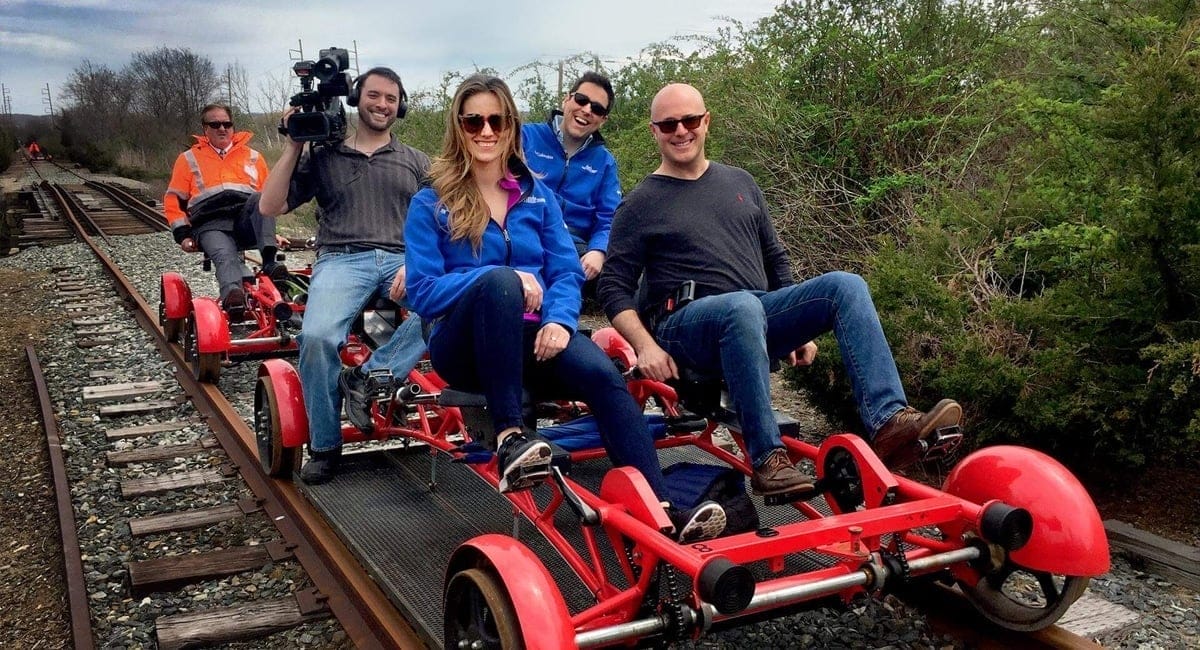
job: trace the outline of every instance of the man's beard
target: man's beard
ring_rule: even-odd
[[[396,117],[391,117],[386,120],[383,127],[376,127],[369,119],[367,111],[360,111],[359,116],[360,125],[373,132],[378,133],[387,133],[396,120]]]

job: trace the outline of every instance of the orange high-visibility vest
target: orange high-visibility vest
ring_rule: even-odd
[[[251,194],[260,191],[267,177],[268,170],[267,165],[261,154],[247,145],[254,134],[245,131],[233,134],[231,146],[224,157],[219,156],[205,136],[194,136],[198,142],[180,155],[175,162],[170,182],[164,197],[164,212],[172,228],[190,223],[184,205],[189,212],[202,206],[205,200],[229,190]]]

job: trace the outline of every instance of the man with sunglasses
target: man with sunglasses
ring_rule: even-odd
[[[244,318],[245,298],[242,283],[244,268],[239,251],[257,247],[261,250],[264,272],[277,281],[287,276],[287,269],[276,261],[275,221],[273,217],[264,217],[258,212],[259,194],[267,178],[267,165],[261,154],[248,145],[254,134],[246,131],[235,131],[230,109],[223,104],[208,104],[201,112],[204,135],[194,136],[197,142],[176,159],[164,200],[164,210],[175,240],[186,253],[203,250],[213,263],[220,290],[221,304],[235,322]]]
[[[724,378],[737,412],[753,473],[751,484],[755,491],[780,502],[814,495],[814,480],[795,467],[784,447],[772,406],[768,379],[771,359],[783,359],[793,365],[809,365],[817,353],[816,336],[834,331],[860,413],[878,457],[895,470],[917,461],[920,441],[938,430],[958,427],[962,408],[952,400],[943,400],[925,414],[908,406],[900,379],[866,283],[857,275],[835,271],[795,284],[787,257],[768,214],[762,192],[747,171],[707,160],[704,147],[711,117],[698,90],[687,84],[671,84],[660,90],[651,104],[651,128],[660,152],[660,166],[625,197],[614,218],[608,258],[598,291],[609,319],[636,350],[640,372],[657,381],[680,377],[680,367]],[[644,273],[645,288],[639,294],[638,283]]]
[[[406,318],[388,342],[377,349],[362,367],[342,369],[339,352],[354,319],[375,296],[385,296],[399,302],[406,297],[404,228],[410,200],[428,173],[430,162],[428,155],[398,141],[390,129],[407,111],[407,97],[399,76],[389,68],[376,66],[356,79],[347,102],[358,107],[356,126],[343,141],[316,145],[302,158],[303,142],[290,141],[263,191],[262,210],[268,214],[283,214],[315,198],[320,209],[317,227],[318,258],[314,264],[300,341],[299,371],[310,429],[309,460],[301,469],[301,479],[310,484],[320,484],[332,479],[340,459],[342,442],[339,412],[344,398],[345,411],[352,424],[365,433],[372,433],[373,425],[367,391],[369,375],[404,378],[425,352],[419,318]],[[292,107],[283,112],[283,125],[299,109]]]
[[[590,70],[576,80],[562,101],[561,108],[553,111],[546,122],[526,124],[522,128],[523,148],[528,165],[558,197],[567,227],[575,244],[585,275],[584,295],[593,294],[595,282],[604,265],[613,214],[621,198],[616,163],[599,132],[611,109],[614,95],[610,79]]]

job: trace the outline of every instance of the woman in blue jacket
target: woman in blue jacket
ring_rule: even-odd
[[[450,106],[441,156],[433,161],[430,173],[432,185],[413,196],[405,228],[408,295],[413,309],[433,325],[429,343],[430,359],[436,371],[455,388],[484,393],[496,435],[501,492],[530,488],[549,475],[551,450],[547,442],[523,434],[522,387],[527,385],[532,393],[585,401],[594,413],[606,448],[614,464],[638,468],[660,499],[666,497],[664,480],[645,420],[614,365],[594,343],[577,332],[582,270],[556,198],[526,167],[521,152],[519,114],[507,85],[499,78],[475,74],[461,83]],[[726,520],[719,505],[707,501],[689,512],[669,511],[682,541],[693,541],[719,534]]]

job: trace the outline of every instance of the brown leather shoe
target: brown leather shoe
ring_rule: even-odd
[[[798,470],[791,461],[786,451],[782,448],[777,448],[771,453],[760,467],[756,468],[751,479],[751,487],[756,494],[767,495],[795,494],[812,492],[814,488],[814,479]]]
[[[928,437],[938,429],[959,425],[962,415],[962,407],[952,399],[942,399],[928,413],[922,413],[911,407],[906,407],[891,418],[879,431],[871,443],[877,455],[888,468],[895,470],[902,469],[913,464],[918,460],[920,451],[919,441]]]

